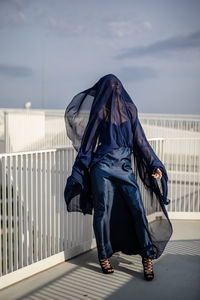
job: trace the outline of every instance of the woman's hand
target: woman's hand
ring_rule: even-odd
[[[162,177],[162,173],[160,169],[158,167],[157,170],[154,172],[156,173],[151,175],[155,178],[157,178],[161,179]]]

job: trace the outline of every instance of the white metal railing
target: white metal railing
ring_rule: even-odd
[[[167,114],[143,113],[139,113],[139,118],[143,125],[147,125],[164,128],[169,128],[192,133],[193,132],[200,133],[200,115],[179,114]]]
[[[171,217],[176,218],[187,218],[200,217],[200,138],[178,138],[169,138],[165,139],[151,139],[149,140],[153,148],[165,166],[168,174],[168,197],[171,201],[169,205],[166,206],[166,210],[169,212]],[[140,178],[137,178],[143,197],[147,214],[150,213],[148,205],[149,200],[141,182]]]
[[[195,138],[188,139],[184,138],[180,139],[171,138],[164,140],[163,156],[164,154],[163,160],[167,169],[169,178],[169,194],[168,198],[172,200],[169,206],[167,207],[168,211],[176,213],[182,213],[186,212],[193,213],[200,212],[200,138]]]
[[[90,249],[93,242],[94,235],[91,223],[92,219],[90,215],[85,215],[73,213],[68,214],[64,200],[64,188],[66,180],[70,173],[76,152],[71,148],[59,149],[0,155],[0,166],[1,170],[0,187],[0,199],[1,215],[0,230],[1,234],[0,245],[0,274],[4,275],[54,255],[60,252],[72,249],[71,256],[75,255],[85,250]]]
[[[1,235],[0,244],[0,274],[3,279],[16,271],[35,264],[48,258],[60,253],[65,253],[61,260],[66,259],[91,248],[95,244],[94,234],[92,226],[92,216],[79,213],[67,213],[66,206],[64,200],[64,190],[66,179],[70,174],[76,153],[71,147],[66,148],[5,154],[0,154],[0,209],[1,213],[0,228]],[[166,166],[169,176],[169,198],[172,202],[165,208],[172,213],[199,213],[200,211],[200,139],[155,139],[150,141],[157,154]],[[151,213],[148,207],[149,200],[145,189],[141,188],[147,214]],[[37,272],[42,269],[37,268]]]

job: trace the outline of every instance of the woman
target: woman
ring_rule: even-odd
[[[167,199],[167,173],[165,167],[159,159],[148,142],[138,118],[137,108],[117,77],[112,74],[108,74],[100,79],[94,86],[76,95],[66,109],[65,116],[67,133],[78,153],[71,173],[67,181],[64,194],[68,212],[77,211],[91,215],[94,208],[93,226],[97,244],[98,258],[103,272],[107,274],[115,272],[108,259],[114,252],[121,251],[127,254],[141,254],[145,280],[152,280],[154,276],[152,260],[160,257],[173,232],[172,226],[165,207],[171,201]],[[144,205],[136,178],[138,173],[140,179],[147,190],[149,196],[147,204],[148,222]],[[135,174],[132,169],[131,158],[133,153]]]

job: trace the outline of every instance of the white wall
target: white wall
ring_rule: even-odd
[[[24,110],[22,111],[10,111],[5,112],[4,119],[4,128],[5,152],[14,152],[26,150],[31,150],[33,144],[37,144],[41,140],[45,138],[45,116],[44,112],[33,111],[29,112],[29,111]]]

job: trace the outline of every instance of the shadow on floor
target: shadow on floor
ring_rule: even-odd
[[[56,266],[37,275],[31,277],[0,292],[0,299],[23,299],[30,300],[71,299],[75,300],[82,299],[100,299],[115,300],[120,299],[127,300],[131,299],[138,300],[144,300],[158,299],[167,300],[171,299],[182,300],[186,299],[195,300],[199,299],[199,295],[200,289],[199,285],[200,279],[200,239],[194,239],[192,240],[177,240],[169,242],[162,256],[158,259],[154,261],[154,267],[155,279],[151,282],[146,282],[143,278],[143,270],[140,255],[134,255],[129,256],[119,252],[113,255],[110,260],[115,269],[114,274],[103,274],[98,263],[96,248]]]
[[[150,282],[144,281],[142,264],[140,255],[126,255],[120,252],[114,254],[110,260],[115,269],[114,274],[103,274],[98,261],[96,248],[84,253],[54,267],[4,289],[0,293],[0,299],[5,300],[19,299],[34,300],[65,300],[94,299],[119,300],[149,300],[154,299],[171,300],[195,300],[199,299],[200,289],[200,230],[200,222],[194,220],[190,221],[186,220],[177,220],[172,222],[175,229],[172,238],[167,245],[161,257],[153,262],[154,267],[155,279]]]

